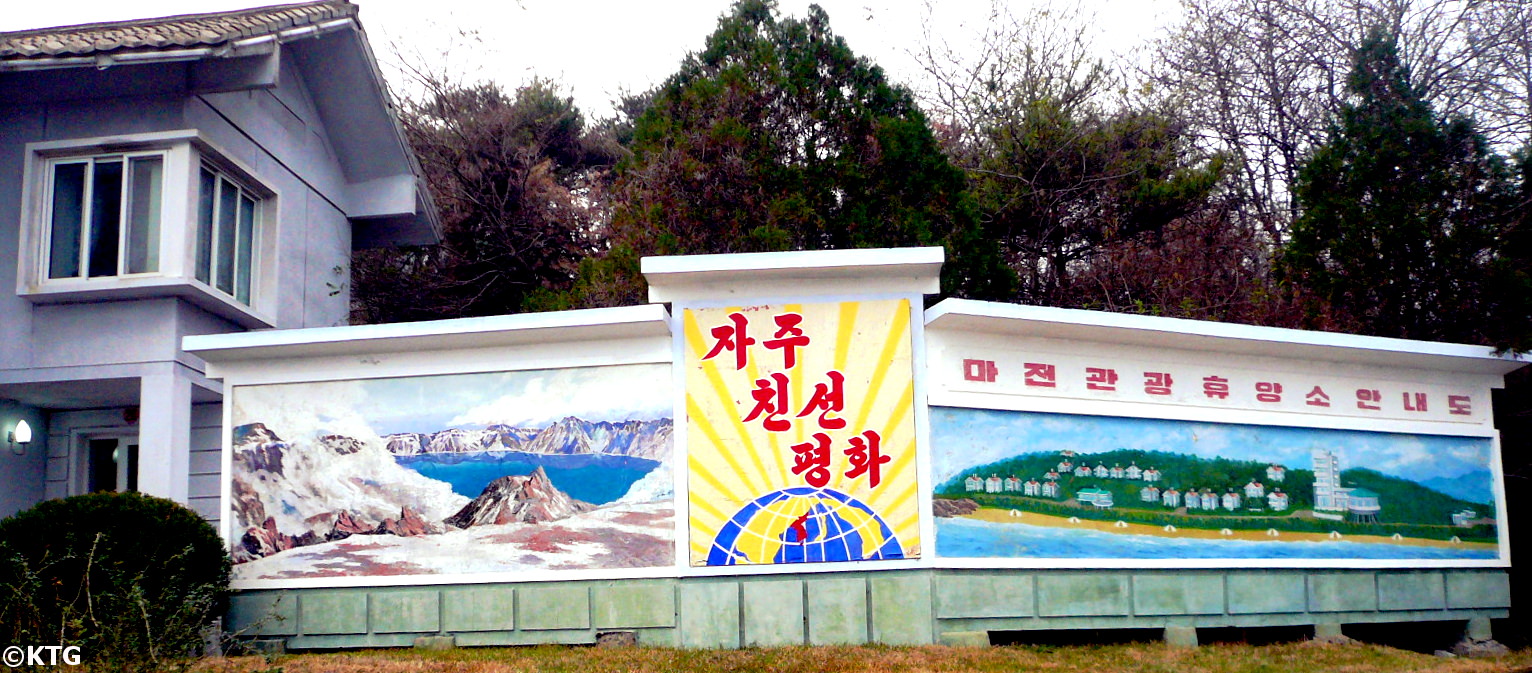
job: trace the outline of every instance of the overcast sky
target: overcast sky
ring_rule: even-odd
[[[353,0],[361,7],[361,19],[387,75],[395,78],[393,44],[424,56],[472,79],[492,79],[512,87],[535,75],[561,81],[585,111],[604,116],[622,87],[639,92],[666,79],[687,52],[698,50],[732,0],[685,0],[658,2],[554,0]],[[932,13],[921,0],[817,0],[830,16],[832,28],[847,40],[854,52],[882,66],[895,81],[916,86],[920,72],[910,51],[924,42],[923,25]],[[238,9],[278,3],[255,0],[65,0],[50,2],[8,0],[0,16],[0,31]],[[1095,18],[1102,50],[1127,50],[1176,17],[1176,0],[1081,0]],[[990,16],[991,0],[932,0],[938,7],[929,32],[955,46],[969,42]],[[810,0],[780,0],[782,14],[803,16]],[[1030,11],[1044,0],[1005,0],[1015,14]]]

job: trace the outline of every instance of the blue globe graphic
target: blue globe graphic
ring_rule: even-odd
[[[832,489],[794,487],[771,492],[747,503],[720,528],[707,558],[708,566],[768,563],[793,563],[904,558],[901,545],[891,529],[871,507],[850,496]]]

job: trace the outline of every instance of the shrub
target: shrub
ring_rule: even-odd
[[[95,670],[162,670],[187,664],[201,649],[204,629],[223,611],[231,565],[219,536],[199,515],[172,501],[134,493],[99,493],[47,501],[0,522],[0,645],[79,645],[83,660]]]

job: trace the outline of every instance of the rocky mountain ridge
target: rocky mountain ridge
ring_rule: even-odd
[[[541,466],[529,475],[515,475],[498,478],[472,500],[452,492],[450,486],[397,464],[395,447],[438,448],[424,453],[482,451],[471,447],[518,445],[534,449],[527,452],[555,454],[602,453],[656,458],[669,464],[670,419],[654,422],[594,423],[569,417],[541,431],[531,432],[502,425],[481,431],[455,429],[428,435],[396,435],[371,443],[338,434],[321,435],[310,441],[287,442],[260,422],[235,427],[232,484],[232,511],[237,525],[245,528],[230,553],[237,564],[297,547],[342,539],[354,535],[390,535],[408,537],[438,534],[471,526],[552,522],[596,509],[595,505],[574,499],[556,487]]]
[[[570,416],[541,429],[494,424],[483,429],[451,428],[432,433],[396,433],[384,437],[387,451],[396,455],[517,451],[536,454],[565,455],[596,454],[637,457],[659,461],[669,454],[673,431],[671,418],[648,421],[630,420],[618,422],[588,421]]]

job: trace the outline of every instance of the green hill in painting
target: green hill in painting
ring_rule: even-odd
[[[1188,519],[1252,519],[1248,525],[1277,525],[1273,520],[1305,518],[1313,507],[1313,470],[1285,466],[1285,479],[1277,482],[1267,477],[1268,462],[1206,458],[1166,452],[1120,449],[1102,453],[1077,455],[1070,459],[1077,468],[1082,462],[1092,468],[1135,465],[1142,470],[1157,469],[1162,477],[1153,485],[1160,489],[1174,488],[1182,492],[1206,489],[1220,495],[1232,490],[1241,496],[1241,506],[1233,511],[1221,508],[1214,511],[1196,509],[1174,513],[1179,524]],[[1140,492],[1151,484],[1140,479],[1087,477],[1061,472],[1058,479],[1063,494],[1059,499],[1025,497],[1016,492],[996,494],[968,492],[964,480],[971,476],[1044,480],[1045,473],[1056,468],[1064,457],[1055,452],[1025,454],[969,469],[940,485],[935,492],[938,497],[974,499],[982,505],[1035,510],[1055,514],[1067,514],[1074,509],[1093,510],[1071,501],[1079,491],[1089,488],[1105,489],[1113,494],[1113,516],[1124,516],[1136,512],[1155,515],[1155,523],[1172,511],[1159,501],[1143,502]],[[1452,512],[1467,508],[1491,517],[1492,508],[1487,504],[1470,502],[1434,491],[1415,482],[1385,475],[1363,467],[1342,471],[1343,486],[1367,488],[1378,493],[1383,507],[1377,522],[1384,525],[1441,527],[1448,531]],[[1279,487],[1288,497],[1288,508],[1273,512],[1265,498],[1244,499],[1244,487],[1252,481],[1261,483],[1268,494]]]

